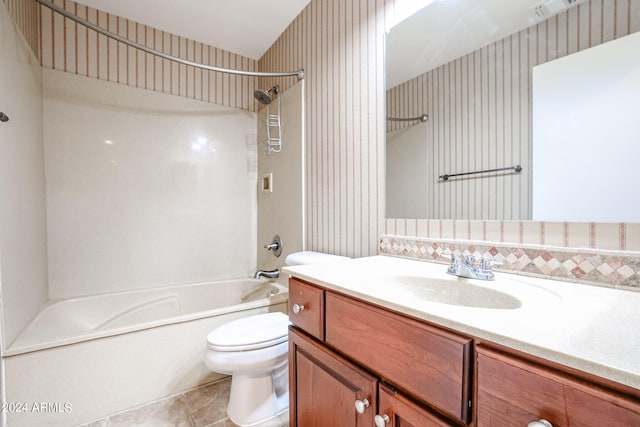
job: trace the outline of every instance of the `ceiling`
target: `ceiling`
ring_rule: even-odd
[[[159,29],[238,54],[257,60],[262,56],[311,0],[135,0],[77,0],[82,4]]]
[[[426,72],[528,27],[553,14],[557,14],[571,4],[575,5],[583,0],[572,1],[564,0],[432,0],[428,5],[394,27],[386,38],[386,71],[387,87],[391,88]],[[536,8],[541,8],[542,18],[536,15]]]

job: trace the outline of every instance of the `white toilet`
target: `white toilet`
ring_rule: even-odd
[[[229,322],[211,331],[207,337],[207,347],[204,362],[211,371],[232,375],[231,391],[227,411],[228,416],[236,425],[247,426],[258,424],[287,410],[289,406],[288,379],[288,332],[289,318],[285,313],[273,312],[243,318]],[[348,258],[312,252],[298,252],[287,257],[286,264],[295,265],[335,261]]]
[[[227,412],[228,417],[236,424],[243,426],[258,424],[287,410],[289,405],[288,384],[288,343],[287,339],[289,319],[285,313],[273,312],[239,319],[225,324],[208,333],[205,360],[206,366],[213,371],[232,375],[231,389]]]

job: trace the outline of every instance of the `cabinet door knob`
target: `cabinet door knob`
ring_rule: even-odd
[[[358,413],[362,414],[365,412],[366,408],[370,406],[370,402],[366,399],[362,399],[364,400],[356,400],[355,403],[355,408]]]
[[[300,305],[296,303],[297,304],[293,304],[293,312],[297,314],[303,311],[305,307],[303,306],[305,305]]]
[[[540,419],[540,420],[528,423],[527,427],[553,427],[552,423],[544,419]]]
[[[390,421],[390,417],[386,414],[382,414],[384,415],[375,415],[374,420],[376,427],[385,427]]]

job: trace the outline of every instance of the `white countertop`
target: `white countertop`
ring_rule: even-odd
[[[640,292],[636,292],[543,279],[497,272],[495,282],[460,278],[446,274],[447,265],[379,255],[323,264],[286,267],[282,270],[287,274],[379,305],[403,313],[471,335],[640,389]],[[423,283],[430,280],[446,284],[489,288],[511,295],[521,302],[520,307],[504,309],[462,306],[429,301],[425,296]]]

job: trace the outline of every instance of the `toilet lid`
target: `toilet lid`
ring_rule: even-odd
[[[270,313],[250,316],[227,323],[213,330],[208,334],[207,339],[209,348],[219,351],[237,351],[252,350],[272,346],[286,341],[288,332],[289,319],[286,314],[279,312]]]

